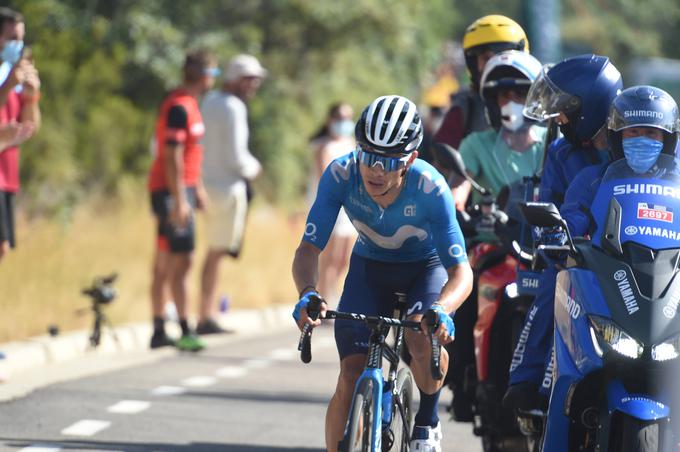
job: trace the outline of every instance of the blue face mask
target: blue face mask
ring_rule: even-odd
[[[330,132],[334,135],[340,137],[346,137],[351,136],[354,132],[354,122],[350,120],[335,120],[330,123]]]
[[[16,40],[12,40],[6,42],[3,48],[0,52],[0,60],[7,62],[13,65],[17,63],[21,59],[22,52],[24,45],[23,41]]]
[[[625,157],[628,164],[633,171],[639,174],[647,172],[656,162],[662,150],[664,143],[644,136],[629,138],[622,140],[622,145]]]

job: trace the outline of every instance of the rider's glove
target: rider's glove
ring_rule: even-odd
[[[449,336],[454,337],[455,335],[455,326],[451,315],[445,311],[444,307],[440,305],[436,305],[430,310],[435,313],[437,317],[440,324],[444,324],[447,332]]]
[[[295,306],[292,315],[296,322],[299,323],[301,316],[301,309],[305,308],[306,310],[310,301],[310,297],[315,296],[320,298],[319,292],[313,290],[306,293],[301,297],[299,301]]]

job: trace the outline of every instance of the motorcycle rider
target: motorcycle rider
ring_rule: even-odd
[[[674,99],[664,90],[651,86],[642,85],[625,89],[613,102],[607,123],[612,162],[624,158],[635,174],[653,173],[654,167],[659,155],[663,154],[675,156],[678,139],[679,123],[678,107]],[[567,223],[572,236],[582,236],[593,233],[597,226],[590,210],[602,178],[609,164],[603,163],[585,169],[578,174],[567,192],[564,203],[560,211]]]
[[[470,76],[470,85],[468,89],[464,89],[452,96],[451,104],[433,138],[431,143],[445,143],[457,150],[463,138],[471,133],[488,129],[490,125],[486,120],[484,104],[479,91],[480,78],[487,62],[493,55],[510,49],[529,53],[529,44],[526,34],[519,24],[506,16],[498,15],[487,15],[476,20],[467,27],[463,39],[463,47],[466,65]],[[464,369],[474,362],[474,347],[472,339],[472,329],[477,317],[476,303],[470,301],[477,299],[474,291],[467,302],[463,304],[456,314],[456,322],[458,330],[456,340],[446,347],[452,357],[447,376],[447,383],[454,393],[452,412],[454,418],[460,422],[472,422],[470,395],[463,392]],[[459,204],[458,208],[462,210],[464,206]]]
[[[539,201],[554,203],[558,208],[562,205],[567,188],[576,175],[584,168],[608,161],[606,127],[607,114],[612,101],[622,88],[622,80],[619,72],[607,57],[589,54],[566,59],[550,68],[544,68],[529,92],[524,113],[528,117],[538,120],[554,119],[558,124],[563,137],[554,141],[547,150],[539,194]],[[557,269],[551,265],[542,274],[539,281],[539,290],[526,318],[522,333],[514,354],[510,370],[510,384],[503,403],[508,407],[528,409],[546,405],[551,382],[553,302]],[[560,242],[562,236],[558,233],[555,237],[542,239]]]
[[[658,88],[650,86],[635,86],[625,90],[614,99],[607,122],[609,143],[613,162],[625,159],[632,178],[648,177],[653,178],[668,177],[668,172],[671,168],[667,162],[659,163],[660,155],[676,156],[675,149],[678,142],[679,117],[677,104],[669,94]],[[594,202],[606,171],[610,164],[604,163],[586,168],[579,173],[567,191],[560,215],[566,220],[571,236],[582,236],[588,234],[598,238],[609,209],[601,204],[597,205]],[[567,394],[570,384],[560,384],[558,379],[552,392],[544,443],[544,450],[555,450],[565,443],[565,434],[571,427],[565,413]],[[672,393],[677,381],[676,374],[671,384],[658,382],[661,387],[670,388]],[[678,173],[678,160],[676,160],[674,173]]]

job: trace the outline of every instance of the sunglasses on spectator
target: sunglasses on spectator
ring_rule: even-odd
[[[204,75],[207,76],[215,78],[219,76],[221,74],[221,70],[217,67],[212,67],[204,69]]]

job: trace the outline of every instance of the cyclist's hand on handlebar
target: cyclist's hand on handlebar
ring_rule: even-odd
[[[442,305],[436,305],[428,311],[433,313],[432,314],[423,316],[421,323],[422,330],[428,335],[430,331],[430,326],[426,319],[433,317],[437,319],[437,325],[436,329],[433,333],[433,336],[437,338],[440,344],[444,345],[453,341],[455,336],[455,326],[452,318],[444,309]]]
[[[321,324],[320,318],[325,317],[325,313],[327,309],[327,305],[325,301],[316,291],[311,291],[304,294],[294,308],[292,315],[301,331],[306,323],[314,327]]]

